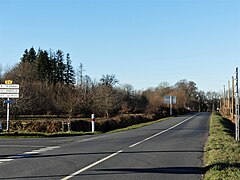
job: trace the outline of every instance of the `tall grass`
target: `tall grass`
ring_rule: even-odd
[[[234,124],[230,121],[224,118],[218,114],[212,114],[210,126],[210,135],[207,143],[205,149],[204,161],[206,168],[205,180],[236,180],[240,179],[240,143],[234,140],[234,128],[235,130]]]

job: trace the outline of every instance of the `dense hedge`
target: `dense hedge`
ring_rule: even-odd
[[[151,121],[165,117],[165,115],[164,114],[158,115],[144,115],[140,114],[138,115],[123,115],[111,118],[102,118],[96,119],[96,131],[105,132],[121,128],[123,128],[136,124],[143,123]],[[54,133],[63,131],[63,128],[62,123],[65,122],[65,124],[70,121],[56,120],[13,120],[15,121],[10,121],[10,130],[12,131],[33,132],[39,132]],[[86,132],[91,131],[91,120],[71,120],[70,127],[71,125],[71,131],[81,131]],[[3,129],[6,129],[6,121],[2,122]],[[68,128],[64,128],[65,131]]]

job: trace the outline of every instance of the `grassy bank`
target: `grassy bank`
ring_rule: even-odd
[[[235,127],[233,123],[228,120],[217,114],[213,114],[211,118],[210,129],[210,135],[207,143],[205,147],[204,161],[206,168],[205,180],[221,180],[219,179],[233,180],[240,179],[240,142],[235,141],[234,136],[234,131]]]

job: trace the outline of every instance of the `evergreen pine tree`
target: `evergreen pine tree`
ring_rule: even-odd
[[[64,73],[65,77],[65,82],[67,85],[71,84],[69,85],[74,85],[75,83],[75,73],[71,64],[70,54],[68,52],[67,55],[66,60],[65,75]]]
[[[49,83],[51,83],[56,84],[57,82],[57,78],[56,80],[57,74],[56,76],[57,69],[56,56],[54,51],[53,53],[50,49],[49,56],[49,65],[50,63],[49,67],[50,65],[49,70],[49,78],[48,76]]]
[[[29,49],[28,58],[27,58],[29,62],[35,62],[36,58],[36,52],[34,48],[32,47]]]
[[[36,60],[38,76],[39,80],[46,82],[48,82],[48,78],[49,78],[51,71],[52,70],[48,68],[51,68],[49,59],[48,54],[46,51],[40,50],[39,50]]]
[[[20,59],[22,63],[29,61],[27,60],[28,54],[28,50],[27,48],[24,52],[23,57],[22,55],[22,59],[21,57]]]
[[[29,63],[35,62],[37,55],[36,57],[36,52],[34,48],[33,47],[29,49],[29,52],[28,49],[25,50],[22,58],[20,58],[20,59],[22,63],[27,62],[31,62]]]
[[[65,65],[63,59],[64,54],[63,53],[61,50],[57,50],[56,55],[56,78],[57,82],[62,83],[64,83],[64,79]]]

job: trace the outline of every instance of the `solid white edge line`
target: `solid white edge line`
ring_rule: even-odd
[[[75,176],[76,176],[81,173],[101,163],[113,157],[122,152],[124,151],[122,150],[118,151],[117,152],[110,155],[100,160],[85,167],[75,172],[68,176],[61,179],[62,180],[67,180],[74,177]]]
[[[67,180],[72,178],[89,169],[109,159],[117,155],[122,152],[124,151],[122,150],[118,151],[117,152],[110,155],[98,161],[96,161],[96,162],[89,165],[75,172],[70,175],[63,178],[60,180]],[[199,113],[197,114],[192,116],[177,124],[167,129],[155,134],[136,143],[129,146],[131,148],[140,144],[155,137],[168,131],[174,128],[191,119],[197,116]]]

